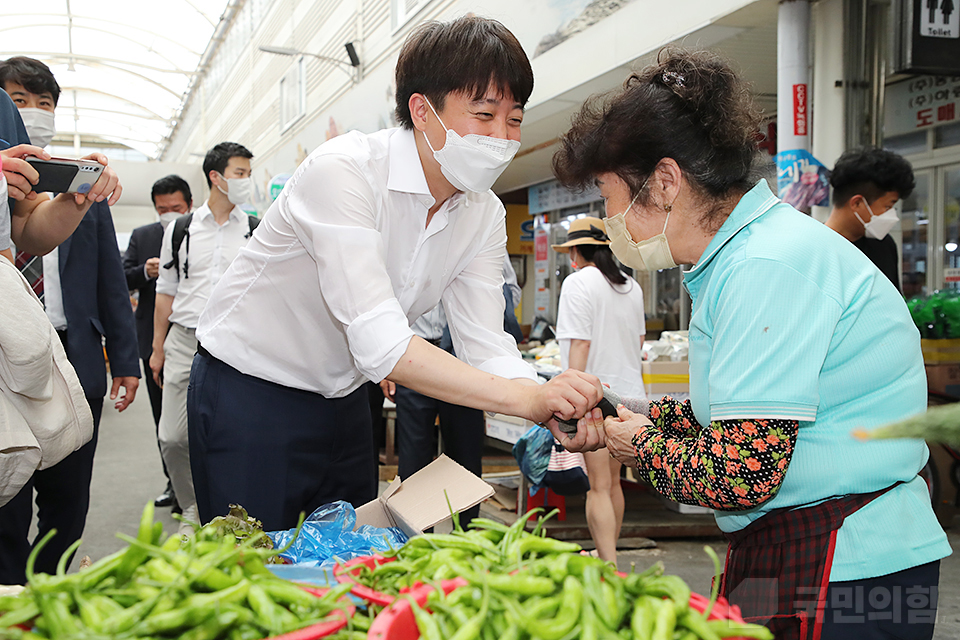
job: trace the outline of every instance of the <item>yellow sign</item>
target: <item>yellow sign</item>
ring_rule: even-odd
[[[528,215],[528,205],[506,205],[507,253],[513,255],[532,255],[534,251],[533,217]]]

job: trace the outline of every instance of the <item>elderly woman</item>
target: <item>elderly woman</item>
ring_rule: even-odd
[[[556,174],[568,187],[597,183],[606,205],[606,227],[614,254],[627,266],[647,271],[694,264],[682,277],[693,303],[690,324],[690,403],[680,404],[666,398],[650,403],[648,417],[619,408],[619,417],[604,420],[597,409],[581,420],[573,438],[553,427],[555,435],[571,450],[593,450],[603,446],[619,461],[639,468],[657,491],[677,501],[711,507],[730,544],[722,592],[755,621],[767,622],[782,638],[931,638],[933,633],[940,559],[952,553],[918,473],[930,455],[924,442],[915,440],[860,443],[849,437],[855,426],[875,427],[925,410],[926,384],[917,331],[895,287],[858,251],[834,232],[776,199],[765,181],[752,178],[758,114],[737,74],[711,54],[672,51],[662,54],[660,62],[630,77],[621,89],[585,103],[553,160]]]

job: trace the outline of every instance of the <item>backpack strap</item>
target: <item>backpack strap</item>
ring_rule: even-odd
[[[163,266],[166,270],[175,266],[179,280],[180,274],[180,266],[179,251],[183,243],[185,237],[189,237],[189,227],[193,214],[192,212],[177,218],[174,222],[174,227],[172,235],[172,260]],[[188,261],[185,261],[184,270],[184,278],[187,278]],[[189,241],[188,241],[187,249],[189,253]]]
[[[260,218],[254,215],[248,214],[248,219],[249,231],[244,238],[250,238],[260,222]]]

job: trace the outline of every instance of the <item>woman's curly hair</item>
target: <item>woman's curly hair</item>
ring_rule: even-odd
[[[613,171],[630,186],[633,197],[663,157],[675,160],[691,184],[709,199],[721,199],[752,187],[760,121],[760,114],[747,87],[735,71],[717,55],[708,52],[663,49],[657,62],[631,75],[620,88],[588,99],[574,119],[570,130],[560,138],[560,148],[553,157],[554,173],[567,187],[584,188],[599,174]],[[637,200],[645,204],[648,193],[640,193]]]

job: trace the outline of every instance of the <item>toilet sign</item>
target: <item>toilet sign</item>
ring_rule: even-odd
[[[920,14],[920,28],[919,35],[927,37],[960,39],[960,12],[954,0],[923,0],[923,4]]]

